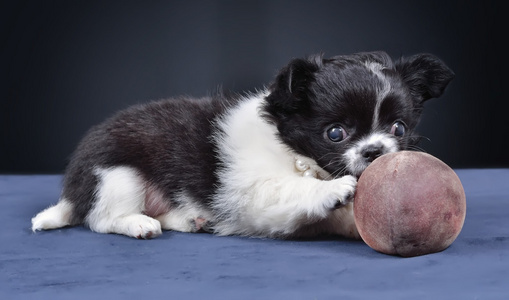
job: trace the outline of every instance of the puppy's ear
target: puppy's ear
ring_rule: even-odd
[[[400,74],[404,82],[409,86],[412,96],[420,103],[432,98],[437,98],[441,96],[449,83],[454,77],[453,71],[446,66],[440,59],[433,55],[424,53],[415,55],[408,58],[400,58],[395,64],[395,68]]]
[[[272,121],[276,121],[276,123],[289,115],[306,108],[308,104],[309,90],[309,86],[315,79],[315,73],[321,66],[323,62],[322,55],[318,55],[305,59],[294,59],[285,67],[280,71],[270,89],[270,93],[266,99],[266,103],[264,108],[265,112],[265,117]]]

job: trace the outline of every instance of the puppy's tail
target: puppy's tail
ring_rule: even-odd
[[[32,231],[56,229],[70,225],[71,217],[73,209],[73,205],[64,199],[60,199],[58,204],[49,207],[42,211],[32,218]]]

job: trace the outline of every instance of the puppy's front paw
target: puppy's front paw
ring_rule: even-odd
[[[353,202],[353,199],[357,183],[357,179],[353,176],[348,175],[328,182],[331,183],[331,198],[333,202],[331,209],[336,209],[345,205],[349,203]]]

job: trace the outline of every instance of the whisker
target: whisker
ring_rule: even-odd
[[[329,155],[337,155],[337,153],[333,152],[329,152],[331,153],[327,153],[317,159],[318,160],[320,160],[324,158]]]
[[[329,163],[322,167],[325,168],[335,163],[339,159],[341,158],[338,157],[333,157],[329,162]],[[319,160],[323,158],[328,155],[337,155],[337,153],[329,153],[322,156],[322,157],[317,160]]]
[[[325,178],[324,179],[324,180],[335,179],[336,179],[342,176],[345,172],[347,168],[346,167],[342,167],[342,168],[336,170],[331,173],[330,174],[330,175]],[[335,163],[332,160],[330,164]]]
[[[336,176],[334,175],[338,170],[335,171],[329,174],[330,175],[323,179],[325,180],[336,179]]]
[[[416,140],[424,139],[428,141],[429,142],[431,142],[431,139],[425,136],[421,135],[413,134],[414,135],[410,135],[409,138],[412,139],[418,139]]]
[[[428,152],[424,149],[418,146],[414,145],[409,145],[407,148],[407,149],[412,150],[413,150],[417,151],[426,153]]]
[[[340,178],[340,177],[344,176],[346,171],[346,167],[344,167],[336,171],[337,173],[334,177],[334,179]]]
[[[324,169],[329,166],[335,163],[334,160],[332,160],[322,168]]]

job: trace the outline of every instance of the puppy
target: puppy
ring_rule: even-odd
[[[67,167],[63,181],[63,188],[59,202],[36,215],[32,220],[33,231],[85,224],[94,232],[120,234],[143,239],[157,237],[164,230],[187,232],[207,231],[220,235],[239,235],[259,237],[286,238],[338,235],[349,238],[359,238],[353,217],[352,204],[357,178],[372,161],[383,154],[408,149],[414,149],[419,139],[415,132],[425,101],[440,96],[455,74],[441,61],[431,54],[419,54],[393,62],[385,52],[370,52],[324,58],[317,54],[306,59],[295,59],[282,69],[268,89],[246,95],[226,95],[222,93],[201,99],[181,98],[158,101],[127,108],[90,130],[78,146]]]

